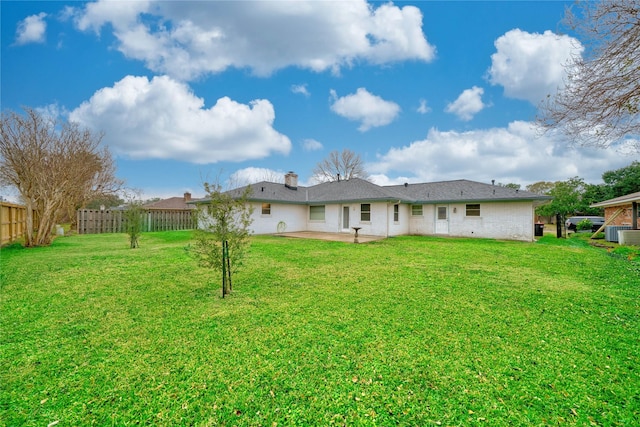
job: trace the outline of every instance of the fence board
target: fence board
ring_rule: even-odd
[[[0,245],[11,243],[22,237],[26,231],[26,206],[5,202],[0,202]],[[34,231],[38,226],[38,219],[35,214],[33,219],[34,225]]]
[[[81,209],[77,211],[77,229],[79,234],[119,233],[126,232],[126,219],[122,210],[99,210]],[[167,231],[188,230],[196,228],[192,210],[145,210],[143,213],[143,230],[148,232],[155,231]]]

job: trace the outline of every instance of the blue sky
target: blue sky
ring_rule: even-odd
[[[297,172],[301,184],[313,184],[312,168],[334,150],[349,149],[360,154],[373,181],[379,184],[467,179],[488,182],[528,184],[539,181],[565,180],[576,175],[597,184],[605,171],[626,166],[640,157],[611,149],[571,148],[561,135],[542,134],[535,127],[536,105],[562,84],[566,59],[582,53],[582,43],[561,24],[567,1],[409,1],[405,2],[325,1],[217,1],[207,2],[137,1],[59,2],[1,1],[1,102],[3,110],[30,106],[105,133],[103,141],[116,157],[118,177],[147,197],[172,197],[187,191],[202,197],[202,181],[245,183],[281,179],[288,170]]]

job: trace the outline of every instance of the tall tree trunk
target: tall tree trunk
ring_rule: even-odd
[[[26,210],[26,214],[25,221],[26,221],[25,228],[25,247],[29,247],[34,246],[35,242],[34,237],[34,225],[33,208],[33,204],[31,200],[26,200],[25,203]]]

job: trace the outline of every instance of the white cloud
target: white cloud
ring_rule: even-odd
[[[400,111],[399,105],[390,101],[386,101],[380,97],[370,93],[364,88],[358,88],[355,94],[347,95],[343,97],[338,97],[335,91],[331,90],[330,94],[333,100],[331,107],[332,111],[341,116],[353,121],[360,121],[359,131],[364,132],[373,127],[386,126],[396,118]]]
[[[263,181],[279,183],[284,183],[284,177],[285,173],[281,171],[266,168],[248,167],[243,169],[238,170],[230,175],[229,180],[229,188],[235,188],[256,183]]]
[[[566,75],[565,66],[572,55],[578,55],[582,53],[583,47],[577,39],[564,35],[558,35],[546,30],[543,34],[525,32],[517,28],[506,33],[495,41],[496,52],[491,56],[492,64],[488,71],[488,77],[491,84],[504,86],[505,95],[509,97],[526,100],[537,106],[548,94],[555,94],[558,88],[563,86],[563,79]]]
[[[77,28],[83,31],[92,30],[98,35],[103,25],[109,23],[114,27],[116,34],[126,33],[128,29],[136,24],[139,14],[151,11],[150,1],[146,0],[126,1],[106,1],[102,0],[86,4],[83,10],[66,8],[65,15],[73,15]]]
[[[30,43],[44,43],[47,24],[44,19],[48,16],[44,12],[36,15],[32,15],[19,22],[16,31],[16,45],[22,45]]]
[[[485,89],[475,86],[470,89],[464,90],[454,102],[448,104],[445,110],[446,112],[455,114],[459,118],[464,121],[470,121],[475,115],[487,106],[482,101],[482,96]]]
[[[307,139],[303,140],[303,149],[306,151],[318,151],[323,149],[323,144],[320,142],[314,139],[308,138],[310,139]]]
[[[35,110],[41,115],[46,118],[54,121],[63,120],[69,115],[69,111],[65,107],[55,103],[44,106],[40,107],[36,107]]]
[[[567,141],[556,135],[544,135],[530,122],[514,121],[505,128],[480,129],[463,132],[431,129],[425,139],[413,142],[406,146],[393,148],[378,157],[376,161],[365,165],[374,181],[383,183],[424,182],[461,179],[489,182],[493,179],[505,183],[514,182],[524,186],[537,181],[563,181],[571,177],[580,176],[588,182],[601,182],[602,172],[627,166],[631,161],[612,149],[605,150],[568,147]],[[394,180],[388,176],[401,175]]]
[[[302,84],[298,85],[292,85],[291,87],[291,91],[296,94],[301,94],[305,96],[305,97],[309,97],[310,93],[307,89],[307,84]]]
[[[419,106],[416,111],[421,114],[426,114],[430,112],[431,112],[431,108],[429,106],[428,108],[427,101],[424,99],[420,99],[420,103]]]
[[[105,132],[105,141],[116,153],[136,158],[151,158],[172,159],[202,164],[226,161],[235,162],[263,158],[275,153],[288,154],[291,148],[290,139],[273,128],[275,113],[273,106],[268,100],[257,99],[247,105],[236,102],[227,97],[220,98],[212,108],[204,108],[204,101],[193,94],[189,87],[166,76],[155,77],[150,81],[145,77],[127,76],[112,86],[98,90],[92,97],[70,113],[70,120],[78,122],[87,127]]]
[[[147,1],[117,2],[101,0],[75,10],[75,24],[81,30],[92,30],[98,33],[110,23],[117,41],[117,47],[126,57],[142,61],[150,70],[184,80],[193,79],[206,74],[220,72],[230,67],[251,69],[257,75],[267,75],[276,70],[291,66],[306,68],[319,72],[329,70],[337,72],[357,61],[379,64],[408,60],[432,61],[436,49],[428,43],[422,31],[422,15],[419,9],[413,6],[398,7],[391,4],[383,4],[377,8],[363,0],[343,2],[323,1],[256,1],[248,7],[246,2],[185,2]]]

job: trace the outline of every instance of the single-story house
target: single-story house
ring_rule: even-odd
[[[590,206],[597,208],[604,208],[605,225],[618,226],[631,226],[632,229],[638,229],[640,224],[640,219],[638,209],[638,205],[640,202],[640,192],[634,193],[593,204]]]
[[[534,241],[535,208],[548,201],[551,197],[510,188],[466,180],[382,186],[357,178],[322,183],[308,187],[298,186],[296,173],[290,172],[285,175],[285,184],[264,181],[250,185],[251,191],[248,201],[254,206],[252,230],[255,234],[272,234],[285,231],[290,232],[305,231],[339,233],[353,233],[357,227],[360,234],[386,237],[402,235],[431,235],[490,238],[529,241]],[[246,190],[246,186],[229,191],[240,196]],[[191,203],[207,203],[206,198]]]
[[[640,242],[640,236],[638,235],[640,227],[640,220],[638,208],[640,201],[640,191],[623,196],[592,204],[591,207],[604,208],[605,212],[605,222],[603,226],[605,231],[605,239],[609,241],[632,244],[639,244],[635,242]],[[627,233],[629,237],[620,241],[620,236],[618,232],[623,230],[633,230],[632,233]],[[630,237],[632,234],[636,237]]]

